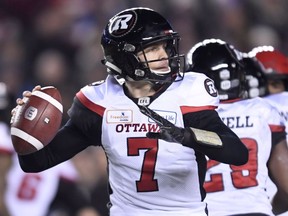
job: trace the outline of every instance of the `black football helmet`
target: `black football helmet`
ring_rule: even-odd
[[[242,60],[242,54],[238,51],[231,45],[219,39],[207,39],[203,41],[196,44],[188,53],[186,57],[187,67],[186,71],[189,72],[190,71],[203,73],[214,81],[216,89],[218,90],[220,101],[231,100],[245,97],[245,79],[244,66]]]
[[[137,81],[141,80],[145,80],[157,83],[161,83],[172,82],[176,77],[178,73],[181,78],[180,71],[180,64],[185,60],[181,60],[184,55],[179,55],[179,42],[180,38],[178,33],[174,31],[168,21],[158,13],[149,8],[137,7],[122,11],[110,19],[102,35],[101,43],[104,53],[105,59],[101,61],[108,68],[107,71],[115,77],[120,78]],[[145,59],[144,49],[151,45],[162,41],[166,42],[166,50],[168,55],[170,70],[165,73],[158,73],[149,69],[148,62],[140,62],[136,54],[140,52],[143,52]],[[149,62],[160,61],[158,59]]]
[[[257,96],[262,97],[268,95],[267,80],[266,76],[265,75],[265,69],[263,65],[253,56],[251,56],[248,54],[243,54],[243,60],[245,68],[246,84],[247,96],[250,98],[259,97]]]

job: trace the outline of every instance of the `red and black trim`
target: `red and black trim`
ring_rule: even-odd
[[[194,106],[196,107],[192,106],[181,106],[180,108],[183,115],[189,113],[197,112],[199,111],[210,110],[214,110],[218,107],[216,106],[214,106],[210,105],[212,106]]]
[[[81,103],[90,110],[94,112],[103,117],[105,110],[105,108],[101,106],[94,103],[87,98],[83,93],[84,92],[79,91],[76,95],[76,96]]]

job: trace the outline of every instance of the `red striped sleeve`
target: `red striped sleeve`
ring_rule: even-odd
[[[76,96],[80,101],[83,105],[92,111],[103,117],[105,109],[105,108],[99,105],[92,103],[80,90],[76,95]]]
[[[285,126],[277,125],[269,125],[271,131],[274,132],[284,132],[285,130]]]
[[[181,106],[180,108],[183,115],[188,113],[200,111],[207,110],[214,110],[218,107],[216,106],[201,106],[197,107],[187,106]]]

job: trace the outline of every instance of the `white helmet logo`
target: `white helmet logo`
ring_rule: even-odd
[[[121,37],[125,35],[131,31],[135,25],[137,20],[137,16],[135,12],[131,13],[128,13],[116,16],[115,17],[111,19],[110,24],[108,29],[109,33],[115,37]]]
[[[128,24],[127,23],[131,20],[132,16],[131,14],[126,14],[128,15],[122,15],[115,18],[115,20],[113,20],[109,28],[109,32],[112,33],[114,31],[126,29],[128,28]]]

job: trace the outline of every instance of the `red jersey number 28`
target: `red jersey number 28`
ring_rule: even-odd
[[[241,189],[255,186],[259,185],[256,178],[258,170],[258,162],[257,153],[258,149],[257,147],[257,143],[254,139],[246,138],[242,138],[241,141],[245,144],[249,151],[249,161],[245,164],[241,166],[236,166],[230,165],[231,171],[231,179],[234,187],[238,189]],[[215,192],[224,191],[224,186],[223,177],[222,173],[214,173],[210,175],[210,181],[206,181],[204,184],[205,189],[207,193],[211,192]],[[211,168],[220,164],[221,163],[213,160],[209,160],[207,164],[207,171]]]

